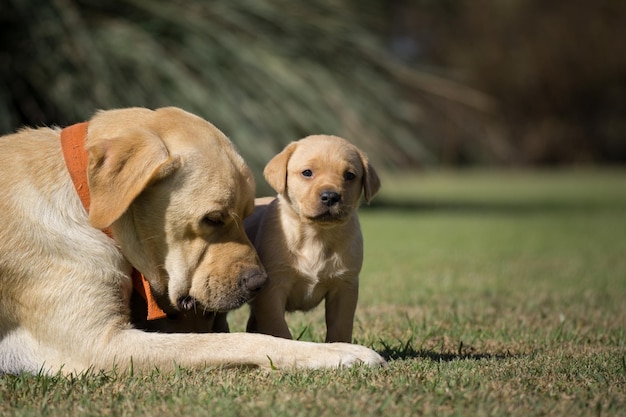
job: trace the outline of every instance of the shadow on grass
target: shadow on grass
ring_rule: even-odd
[[[470,347],[466,347],[461,342],[456,353],[448,351],[438,352],[433,350],[423,349],[415,349],[409,341],[405,345],[391,346],[383,343],[383,349],[378,351],[380,355],[384,357],[386,361],[395,360],[422,359],[426,359],[437,362],[448,362],[460,360],[470,360],[474,361],[485,360],[502,360],[515,357],[516,355],[509,352],[503,353],[484,353],[476,352]]]

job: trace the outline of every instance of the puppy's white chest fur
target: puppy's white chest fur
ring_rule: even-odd
[[[292,287],[287,296],[286,307],[287,311],[301,310],[305,311],[313,308],[319,304],[326,296],[330,289],[337,287],[337,280],[348,279],[348,269],[344,267],[339,268],[333,267],[336,263],[330,259],[322,263],[310,263],[311,267],[301,268],[293,272],[297,279],[292,282]],[[350,278],[354,277],[356,279],[353,274],[349,274]]]
[[[313,242],[303,246],[300,250],[295,251],[294,256],[296,261],[294,264],[297,273],[305,277],[313,283],[335,278],[340,279],[349,269],[345,262],[345,256],[332,248],[327,248],[318,242]]]
[[[327,296],[328,292],[341,288],[346,285],[352,285],[356,283],[361,266],[362,252],[362,240],[360,235],[349,234],[340,239],[330,239],[326,236],[320,236],[318,230],[313,233],[309,231],[299,235],[300,236],[290,244],[290,250],[292,257],[289,274],[294,278],[289,280],[292,286],[288,292],[286,306],[286,311],[307,310],[314,308]],[[331,231],[325,230],[321,233],[336,233],[341,236],[341,231]]]

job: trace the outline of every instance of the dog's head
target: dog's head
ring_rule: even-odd
[[[253,297],[266,281],[266,275],[255,252],[243,229],[243,219],[254,210],[254,182],[251,172],[226,136],[207,121],[176,108],[153,110],[135,108],[101,112],[90,121],[86,144],[89,159],[88,175],[91,197],[89,216],[91,224],[98,228],[110,228],[115,239],[129,262],[146,276],[161,307],[166,311],[197,309],[213,311],[225,311],[238,307]]]
[[[265,178],[272,187],[286,200],[301,219],[307,222],[322,225],[340,224],[346,222],[358,206],[361,194],[368,203],[380,188],[380,180],[374,169],[369,163],[365,155],[355,146],[344,139],[335,136],[315,135],[291,143],[268,163],[264,171]]]

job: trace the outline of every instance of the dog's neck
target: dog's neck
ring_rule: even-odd
[[[62,130],[60,135],[63,154],[69,173],[77,193],[83,205],[88,213],[90,205],[90,195],[87,174],[88,157],[84,147],[85,140],[87,136],[88,122],[83,122],[67,127]],[[166,317],[166,314],[161,310],[152,294],[148,280],[144,277],[142,273],[133,268],[132,275],[133,288],[147,302],[147,320],[153,320]],[[102,231],[112,238],[112,231],[108,228]]]

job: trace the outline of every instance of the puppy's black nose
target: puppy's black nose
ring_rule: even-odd
[[[267,276],[264,272],[254,271],[248,271],[243,274],[241,279],[241,283],[243,287],[247,290],[251,292],[257,292],[263,288],[267,283]]]
[[[339,202],[341,198],[340,194],[339,194],[335,192],[325,191],[320,194],[320,200],[322,204],[327,206],[329,207],[333,206]]]

